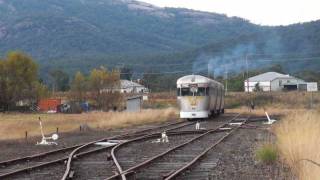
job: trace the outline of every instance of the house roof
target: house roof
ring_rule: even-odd
[[[249,81],[252,82],[256,82],[271,81],[277,78],[295,78],[295,77],[288,75],[283,74],[275,72],[269,72],[265,73],[255,76],[249,78]]]
[[[134,87],[144,87],[144,86],[135,82],[134,82],[127,80],[120,80],[121,85],[121,89],[131,88]]]

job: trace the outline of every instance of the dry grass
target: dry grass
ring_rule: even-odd
[[[269,111],[276,111],[276,109],[283,109],[287,110],[294,109],[306,109],[310,108],[311,102],[311,92],[304,92],[294,91],[292,92],[264,92],[250,93],[250,94],[243,92],[228,92],[225,98],[225,104],[227,109],[232,109],[236,108],[238,109],[244,106],[247,106],[250,101],[253,101],[258,109],[269,109]],[[176,98],[176,92],[168,92],[164,93],[149,93],[149,101],[145,102],[147,107],[157,108],[166,107],[177,107]],[[313,104],[313,108],[320,108],[320,91],[312,93]]]
[[[306,111],[303,113],[298,112],[288,115],[284,120],[280,122],[274,127],[274,131],[276,135],[277,139],[277,145],[280,152],[281,156],[284,160],[291,168],[297,177],[302,180],[312,180],[319,179],[320,175],[320,167],[302,159],[308,159],[320,163],[320,111]]]
[[[167,92],[163,93],[152,93],[148,94],[149,98],[149,100],[144,102],[143,105],[144,108],[160,109],[173,107],[174,108],[178,108],[177,101],[176,92]]]
[[[122,112],[94,112],[82,114],[69,115],[67,114],[0,114],[0,139],[14,139],[23,138],[26,130],[30,136],[39,136],[40,134],[38,120],[39,115],[43,122],[46,134],[50,133],[55,132],[58,126],[60,132],[69,132],[78,129],[81,125],[85,124],[94,129],[104,129],[123,128],[143,124],[168,121],[174,117],[177,117],[177,110],[170,108],[171,109],[155,110],[145,110],[141,112],[136,113]]]
[[[291,108],[293,109],[285,108],[281,108],[270,106],[266,108],[258,108],[254,110],[250,110],[248,107],[242,106],[242,107],[231,109],[226,109],[226,112],[229,113],[236,113],[249,114],[253,116],[265,116],[265,111],[271,116],[285,116],[285,115],[298,112],[299,113],[303,113],[308,110],[301,108],[295,108],[297,109]]]
[[[311,94],[310,92],[268,92],[250,93],[250,94],[242,92],[236,93],[229,93],[226,97],[225,103],[227,108],[238,108],[242,106],[246,106],[250,101],[253,101],[257,107],[262,108],[269,108],[267,107],[290,109],[294,108],[297,109],[303,109],[310,108],[311,104],[311,96],[313,101],[313,108],[320,108],[320,92],[315,92]]]

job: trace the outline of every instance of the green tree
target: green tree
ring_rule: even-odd
[[[33,96],[32,98],[36,100],[37,101],[38,101],[42,98],[44,97],[48,97],[50,96],[49,91],[47,87],[48,86],[46,86],[39,81],[35,81],[34,83],[33,81]]]
[[[82,73],[78,71],[77,73],[76,73],[71,85],[71,95],[73,99],[79,102],[85,101],[86,99],[87,86],[87,82],[85,77]]]
[[[123,69],[122,67],[120,71],[121,73],[120,79],[121,77],[121,79],[130,80],[132,79],[133,73],[132,69],[131,69],[127,67],[123,67]]]
[[[7,110],[9,106],[14,106],[16,102],[21,101],[29,102],[30,103],[34,103],[43,95],[45,90],[44,86],[39,83],[38,78],[38,65],[34,62],[32,58],[25,54],[20,52],[10,52],[5,59],[0,62],[0,86],[1,84],[0,91],[0,100],[1,106]]]
[[[267,71],[272,71],[280,73],[285,73],[281,64],[276,64],[272,65],[269,69],[268,67]]]
[[[8,105],[7,102],[7,82],[5,64],[6,62],[0,59],[0,108],[3,109],[7,109],[6,106]]]
[[[118,93],[117,89],[119,89],[120,83],[120,73],[117,71],[112,71],[110,72],[106,70],[108,69],[101,67],[103,68],[97,69],[93,69],[90,74],[89,79],[90,88],[91,92],[90,91],[91,96],[93,99],[97,104],[98,108],[106,110],[118,105],[119,101],[121,95]]]
[[[65,91],[69,90],[70,86],[69,88],[69,78],[68,74],[61,70],[55,70],[51,72],[50,71],[50,75],[52,80],[52,87],[54,91]]]
[[[13,52],[9,53],[6,60],[7,86],[7,95],[11,104],[21,100],[25,100],[30,99],[28,98],[32,96],[32,86],[34,82],[38,81],[38,67],[36,63],[32,60],[32,58],[22,53],[18,52]]]

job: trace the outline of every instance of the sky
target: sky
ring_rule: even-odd
[[[198,10],[220,13],[225,14],[229,16],[236,16],[247,19],[256,24],[265,25],[285,25],[297,23],[302,22],[306,22],[320,19],[320,0],[139,0],[146,2],[162,7],[181,7]]]

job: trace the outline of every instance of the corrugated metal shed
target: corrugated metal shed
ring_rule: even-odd
[[[306,83],[304,80],[288,75],[283,74],[275,72],[268,72],[249,78],[250,79],[244,81],[244,90],[247,92],[252,92],[256,90],[256,88],[257,84],[260,88],[259,90],[266,91],[284,91],[301,90],[305,90],[307,89],[305,85]]]
[[[275,72],[268,72],[266,73],[265,73],[249,78],[249,81],[254,82],[262,82],[271,81],[277,78],[287,78],[292,77],[292,76],[279,73]]]

